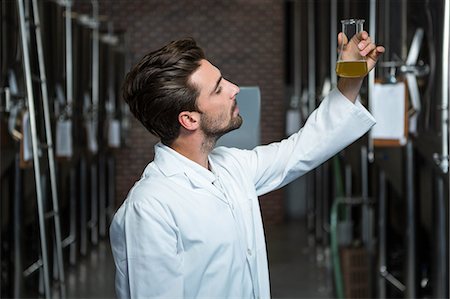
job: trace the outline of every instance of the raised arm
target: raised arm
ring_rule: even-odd
[[[340,90],[334,89],[329,95],[310,116],[304,126],[299,132],[280,142],[258,147],[251,151],[243,151],[240,160],[244,168],[251,174],[258,196],[281,187],[292,181],[327,160],[363,135],[375,124],[375,120],[359,101],[354,104],[341,94]]]

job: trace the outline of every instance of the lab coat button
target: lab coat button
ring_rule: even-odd
[[[251,249],[247,249],[247,252],[250,257],[252,254],[252,253]]]

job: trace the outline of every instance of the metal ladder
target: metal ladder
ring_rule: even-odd
[[[22,41],[23,63],[26,85],[27,102],[29,111],[33,154],[33,163],[36,191],[41,250],[41,256],[39,260],[34,263],[24,271],[24,276],[29,275],[38,269],[42,269],[43,277],[44,292],[46,298],[51,298],[49,267],[47,252],[47,239],[45,227],[45,220],[48,218],[53,218],[54,225],[56,258],[57,266],[57,278],[59,282],[61,298],[65,298],[65,283],[63,261],[61,235],[55,167],[54,154],[49,109],[47,85],[42,41],[38,7],[37,0],[32,0],[31,4],[32,8],[31,16],[26,19],[24,2],[28,0],[17,0],[19,15],[21,39]],[[39,78],[44,116],[44,123],[46,140],[46,144],[42,147],[38,138],[34,97],[31,68],[29,43],[33,40],[31,26],[34,30],[38,60],[37,64],[39,68]],[[50,175],[50,180],[53,210],[46,212],[44,210],[43,187],[41,177],[41,168],[39,158],[39,150],[47,151],[47,156]]]

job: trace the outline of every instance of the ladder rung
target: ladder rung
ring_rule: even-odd
[[[48,219],[54,217],[57,213],[55,211],[51,211],[46,213],[45,214],[45,219]]]
[[[406,290],[406,286],[390,273],[386,270],[386,267],[382,267],[381,271],[380,272],[381,276],[385,279],[395,287],[399,290],[403,292]]]
[[[32,80],[36,82],[42,83],[46,83],[46,80],[41,79],[38,75],[34,75],[33,73],[32,78]]]
[[[52,145],[45,143],[40,143],[39,145],[41,149],[47,149],[52,148]]]
[[[41,259],[39,259],[31,265],[26,269],[25,269],[23,273],[24,277],[28,277],[29,276],[41,267],[42,267],[43,264]]]
[[[22,99],[26,97],[27,96],[23,93],[12,94],[10,93],[11,100],[12,99]]]
[[[75,242],[76,238],[73,236],[69,236],[63,240],[62,243],[62,247],[64,248],[70,245]]]
[[[34,28],[36,28],[41,27],[39,23],[37,23],[33,22],[33,20],[30,16],[26,16],[25,19],[26,22],[28,22],[29,27]]]
[[[58,279],[54,279],[53,282],[53,288],[55,288],[55,289],[62,286],[65,286],[65,282],[62,282],[62,281]]]

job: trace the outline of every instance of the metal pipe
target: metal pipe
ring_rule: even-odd
[[[108,158],[108,172],[107,170],[108,178],[108,207],[107,209],[108,221],[111,221],[114,212],[115,206],[115,159],[114,155],[109,155]]]
[[[72,17],[71,19],[72,0],[65,0],[65,19],[66,41],[65,40],[66,50],[66,97],[69,108],[70,113],[72,112],[73,96],[73,57],[72,52],[73,54],[72,37]]]
[[[436,231],[437,241],[436,259],[437,263],[436,276],[436,291],[434,295],[438,298],[448,298],[449,293],[446,294],[447,290],[448,284],[446,284],[446,268],[449,262],[446,262],[447,256],[447,252],[445,238],[446,221],[445,208],[446,204],[444,198],[444,181],[442,177],[438,175],[437,184],[437,192],[436,217],[437,227]]]
[[[99,171],[100,175],[99,179],[100,183],[99,202],[100,200],[99,233],[102,238],[106,235],[107,225],[107,221],[108,201],[106,197],[107,193],[107,165],[108,153],[104,150],[102,150],[99,159]],[[116,102],[114,86],[115,67],[114,58],[114,50],[112,44],[107,44],[108,56],[108,68],[109,68],[107,81],[108,79],[107,90],[108,94],[107,107],[107,116],[106,120],[109,121],[110,126],[115,117],[116,106]],[[111,37],[113,34],[113,29],[112,22],[108,22],[108,32]]]
[[[311,57],[314,57],[314,19],[310,20],[314,15],[314,1],[307,1],[307,8],[308,13],[307,18],[307,33],[299,36],[304,41],[307,34],[308,50],[308,78],[307,105],[305,100],[306,112],[303,116],[306,116],[313,111],[315,105],[311,105],[311,93],[314,94],[315,88],[310,88],[311,86],[315,86],[314,61]],[[314,194],[315,192],[315,183],[314,172],[307,174],[306,179],[306,194],[308,194],[307,201],[307,226],[309,234],[308,235],[308,245],[313,245],[314,237],[315,216],[316,218],[315,209],[316,202]],[[301,1],[295,1],[297,4],[298,15],[300,16],[301,12]],[[301,93],[301,71],[299,72],[299,79],[298,77],[299,91]],[[300,58],[299,58],[299,70],[301,70],[301,63]],[[302,108],[303,112],[303,100],[300,99]],[[303,96],[299,93],[299,98]],[[302,33],[306,33],[303,29]],[[300,17],[298,21],[300,22]]]
[[[442,138],[442,147],[441,168],[444,173],[448,173],[449,154],[448,145],[449,134],[448,127],[448,117],[449,113],[448,100],[449,78],[449,58],[450,36],[450,6],[449,1],[445,1],[444,16],[443,41],[442,48],[442,101],[441,105],[442,109],[442,115],[441,120],[442,128],[441,132]]]
[[[116,110],[116,95],[115,88],[114,79],[116,75],[116,70],[115,66],[116,66],[114,59],[114,48],[113,44],[108,44],[108,66],[109,70],[108,75],[108,86],[107,90],[108,94],[108,106],[109,110],[107,111],[112,118],[114,118]],[[112,22],[108,22],[108,27],[109,35],[113,37],[113,27]]]
[[[336,73],[334,68],[336,64],[337,34],[337,0],[331,0],[330,15],[330,71],[330,78],[332,89],[337,85],[337,78]],[[330,186],[329,182],[329,178],[330,168],[329,162],[326,162],[323,166],[323,171],[324,193],[322,197],[323,203],[323,218],[322,229],[324,232],[323,244],[328,248],[330,242],[328,233],[330,225],[329,217],[330,211],[330,206],[329,199],[331,195],[328,191]]]
[[[336,297],[340,299],[345,298],[344,289],[344,284],[342,276],[342,272],[340,263],[339,248],[337,232],[338,220],[339,205],[342,204],[342,198],[336,198],[333,203],[331,210],[330,221],[331,247],[334,277],[336,293]]]
[[[75,265],[77,256],[76,252],[77,246],[76,242],[77,230],[77,222],[76,218],[77,214],[77,198],[76,189],[77,191],[76,182],[76,169],[74,165],[71,166],[70,173],[70,229],[70,233],[69,238],[73,241],[70,243],[69,256],[69,261],[71,265]]]
[[[362,196],[365,200],[369,200],[368,191],[368,170],[367,151],[367,147],[362,145],[361,150],[361,169],[362,191]],[[368,247],[370,236],[370,229],[368,205],[364,206],[362,211],[363,215],[362,217],[363,223],[363,241]]]
[[[308,1],[308,91],[309,95],[308,100],[309,105],[308,110],[308,114],[312,113],[316,106],[316,73],[315,66],[316,68],[315,61],[315,11],[314,9],[315,1]]]
[[[307,24],[308,32],[308,110],[307,114],[309,115],[315,108],[315,91],[316,87],[315,72],[315,26],[314,9],[315,1],[307,1],[308,19],[308,26]],[[317,226],[319,215],[317,214],[319,202],[318,204],[317,199],[317,193],[313,191],[310,197],[311,203],[313,205],[312,214],[309,219],[315,229],[317,234]],[[313,172],[308,176],[308,180],[307,184],[311,186],[314,191],[316,184],[315,172]]]
[[[369,31],[371,38],[372,42],[376,42],[376,16],[377,18],[376,12],[377,0],[370,0],[369,23]],[[373,96],[373,92],[375,81],[375,69],[368,73],[368,92],[369,106],[373,111],[373,102],[372,100]],[[372,130],[369,131],[368,146],[368,152],[367,159],[371,164],[374,160],[374,148],[372,134]]]
[[[369,254],[369,271],[368,276],[369,281],[373,282],[374,258],[374,247],[373,236],[374,228],[373,230],[374,217],[373,208],[367,204],[362,208],[362,213],[363,239],[366,248]],[[362,196],[365,201],[368,202],[370,201],[369,196],[369,190],[368,157],[367,147],[363,146],[361,149],[361,159],[362,181]],[[369,286],[369,294],[373,294],[373,287],[372,282]]]
[[[379,245],[378,256],[380,273],[383,274],[383,269],[385,270],[387,269],[386,246],[386,194],[386,180],[384,171],[380,169],[379,178],[379,211],[378,215],[379,233]],[[386,298],[386,285],[384,277],[378,277],[378,298]]]
[[[442,133],[442,153],[446,168],[442,167],[444,173],[448,173],[448,166],[449,160],[448,151],[448,142],[450,133],[448,129],[448,117],[450,108],[448,104],[450,76],[449,77],[450,67],[449,57],[450,37],[450,5],[449,1],[444,1],[444,27],[442,47]],[[448,258],[447,265],[447,279],[448,277],[446,294],[444,294],[444,298],[450,296],[450,258]],[[448,234],[447,238],[449,249],[450,247],[450,221],[448,221]],[[447,215],[450,215],[450,205],[448,205],[448,211]]]
[[[416,254],[416,232],[414,187],[414,177],[413,148],[412,141],[408,140],[406,147],[406,156],[407,160],[406,169],[406,183],[407,191],[406,189],[407,209],[407,255],[407,263],[406,298],[416,298],[416,260],[415,262]]]
[[[307,217],[308,239],[308,246],[312,246],[314,244],[315,240],[314,236],[315,216],[316,218],[315,211],[315,187],[314,172],[311,172],[306,175],[306,182],[305,187],[306,185],[307,203]]]
[[[352,197],[352,167],[350,164],[346,164],[345,167],[345,196],[348,197]],[[352,211],[351,207],[347,206],[346,209],[346,214],[347,220],[351,220],[352,218]]]
[[[387,57],[387,60],[389,60],[390,54],[390,47],[391,41],[389,37],[390,32],[390,20],[391,2],[389,1],[385,1],[384,4],[384,26],[382,34],[383,34],[383,41],[385,49],[384,57]]]
[[[106,233],[106,160],[105,154],[103,151],[99,156],[99,175],[98,179],[99,181],[99,195],[98,193],[99,201],[99,233],[100,237],[105,237]]]
[[[292,57],[294,61],[294,80],[293,78],[294,86],[294,94],[299,104],[300,102],[302,82],[302,67],[301,63],[302,43],[301,17],[302,11],[302,1],[294,1],[294,26],[293,35],[294,49]]]
[[[351,166],[350,164],[346,164],[345,167],[345,196],[347,197],[351,197],[352,193],[352,171]]]
[[[448,104],[449,75],[449,57],[450,37],[450,5],[449,1],[445,1],[444,14],[444,31],[443,54],[443,72],[442,88],[443,108],[444,106],[444,102],[447,111],[445,117],[446,117],[444,122],[444,114],[442,120],[442,135],[447,137],[445,145],[448,146],[449,135],[450,133],[448,129],[448,117],[450,108]],[[447,297],[450,296],[450,257],[448,257],[447,266],[448,264],[447,271],[448,278],[447,285]],[[448,222],[448,248],[450,248],[450,219]],[[446,167],[447,171],[445,172],[448,173],[448,148],[447,146],[446,156],[444,157],[447,164]],[[448,214],[450,218],[450,203],[448,206]],[[450,186],[450,176],[449,176],[448,186]],[[450,197],[450,192],[448,192],[448,193]]]
[[[98,174],[97,161],[93,160],[95,161],[91,161],[91,165],[90,169],[91,173],[90,178],[91,176],[91,182],[90,186],[91,190],[91,218],[90,222],[91,234],[91,242],[96,246],[98,242]]]
[[[336,54],[337,44],[337,0],[331,0],[330,15],[330,23],[331,21],[330,32],[331,36],[330,43],[330,75],[332,88],[336,87],[337,85],[337,75],[335,70],[337,58],[337,52]]]
[[[98,18],[99,12],[98,1],[92,0],[92,5],[93,21],[94,25],[92,31],[92,100],[94,111],[94,115],[96,116],[97,111],[99,103],[99,22]]]
[[[407,56],[408,52],[407,33],[407,0],[401,0],[401,10],[400,8],[401,14],[401,46],[402,44],[401,53],[401,57],[403,61],[406,61]]]
[[[14,241],[14,293],[14,298],[22,298],[22,282],[23,278],[22,257],[22,227],[21,225],[23,217],[22,212],[22,203],[23,199],[22,194],[22,172],[20,168],[20,144],[18,141],[15,155],[14,176],[14,201],[13,205]]]
[[[92,118],[93,134],[98,138],[98,121],[99,99],[99,28],[100,24],[99,19],[99,5],[97,0],[92,0],[92,17],[93,21],[92,38]],[[91,242],[96,245],[98,242],[98,191],[97,186],[98,180],[97,161],[93,161],[91,165]]]
[[[328,247],[330,242],[329,241],[329,225],[330,227],[329,220],[330,209],[329,202],[331,196],[332,196],[329,191],[330,189],[329,176],[330,170],[330,166],[329,162],[325,162],[323,165],[322,179],[323,181],[322,193],[323,209],[322,216],[323,214],[322,220],[323,220],[321,228],[322,228],[323,234],[323,244],[327,249]]]
[[[31,73],[31,66],[29,58],[28,38],[27,37],[24,4],[22,0],[17,0],[19,13],[21,38],[23,53],[23,64],[26,82],[26,86],[30,121],[33,156],[33,166],[36,185],[36,192],[39,220],[39,225],[42,261],[43,261],[43,274],[44,290],[46,297],[51,298],[47,253],[46,232],[44,219],[43,198],[42,198],[40,166],[38,147],[39,142],[37,134],[34,100]]]
[[[80,177],[79,175],[80,181],[80,221],[80,252],[82,256],[86,256],[87,252],[87,164],[85,156],[81,156],[80,161]]]
[[[9,87],[4,87],[5,99],[5,112],[10,112],[11,108],[11,92]]]
[[[315,182],[315,190],[316,188],[315,197],[315,213],[316,217],[315,220],[315,231],[316,241],[322,243],[323,238],[322,223],[323,213],[322,215],[323,209],[323,184],[322,179],[323,167],[321,166],[316,168],[314,174],[316,179]]]

